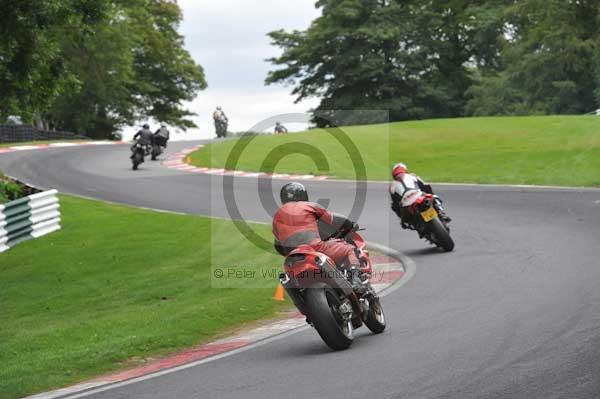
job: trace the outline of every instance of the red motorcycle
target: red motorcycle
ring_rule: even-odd
[[[360,282],[364,289],[360,295],[355,292],[350,282],[354,271],[342,265],[338,268],[333,260],[322,253],[314,251],[311,246],[301,246],[288,253],[284,263],[285,273],[280,274],[280,282],[300,312],[307,317],[307,321],[315,328],[325,343],[333,350],[344,350],[352,344],[354,337],[354,330],[364,324],[375,334],[383,332],[386,326],[384,313],[378,297],[367,279]],[[354,246],[357,256],[361,262],[361,269],[366,277],[371,273],[371,263],[364,239],[355,230],[335,232],[331,239],[343,239]]]
[[[425,238],[432,243],[448,252],[454,250],[454,243],[449,233],[450,230],[448,224],[444,219],[440,217],[438,210],[436,208],[436,196],[426,193],[418,189],[409,189],[403,195],[400,204],[403,210],[403,221],[407,224],[410,229],[416,230],[421,238]]]

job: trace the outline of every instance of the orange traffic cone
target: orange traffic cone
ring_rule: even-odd
[[[276,290],[273,299],[277,301],[283,301],[284,299],[284,289],[282,285],[280,284],[278,284],[276,288]]]

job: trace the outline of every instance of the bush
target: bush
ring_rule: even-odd
[[[23,186],[18,183],[11,180],[7,177],[0,173],[0,204],[2,204],[19,198],[24,195],[24,191]]]

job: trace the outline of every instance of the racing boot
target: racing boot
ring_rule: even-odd
[[[447,215],[442,205],[442,202],[440,198],[436,195],[434,195],[434,201],[435,207],[438,212],[440,218],[443,222],[447,223],[451,222],[452,219]]]

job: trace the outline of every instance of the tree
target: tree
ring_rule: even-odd
[[[323,13],[304,31],[287,32],[282,30],[269,33],[272,43],[283,50],[281,55],[269,60],[278,68],[270,72],[266,79],[266,84],[283,83],[293,84],[297,102],[308,97],[319,97],[321,101],[315,112],[317,124],[336,124],[377,122],[360,112],[354,113],[331,111],[338,109],[387,109],[391,120],[472,115],[513,114],[583,113],[596,108],[600,92],[597,88],[600,80],[600,52],[597,48],[600,0],[322,0],[316,3]]]
[[[188,118],[191,113],[182,107],[182,102],[192,100],[198,91],[206,87],[203,69],[193,61],[184,47],[183,38],[177,31],[182,15],[177,3],[169,0],[38,0],[0,0],[2,11],[0,15],[0,91],[0,121],[10,115],[20,115],[25,122],[43,121],[54,128],[72,131],[99,138],[107,136],[122,126],[149,117],[186,129],[195,125]]]
[[[133,68],[133,55],[131,51],[134,41],[126,19],[119,17],[121,11],[115,8],[110,11],[110,16],[97,29],[96,33],[81,40],[68,39],[63,41],[62,52],[66,61],[66,67],[75,78],[70,81],[45,115],[51,126],[58,129],[76,132],[99,138],[106,137],[123,125],[131,123],[135,120],[136,99],[132,94],[132,89],[135,85],[135,72]]]
[[[484,40],[492,41],[496,46],[497,34],[492,23],[481,24],[472,18],[473,14],[484,10],[485,1],[441,0],[321,0],[316,5],[322,8],[322,15],[305,31],[286,32],[281,30],[268,33],[273,43],[283,49],[281,56],[268,60],[282,68],[269,72],[265,83],[291,83],[295,85],[293,92],[298,101],[311,96],[321,97],[321,102],[315,111],[338,124],[357,122],[346,117],[339,121],[332,110],[341,109],[363,110],[368,109],[387,109],[391,120],[464,115],[466,102],[465,93],[472,82],[470,63],[493,63],[496,57],[494,50],[485,50],[475,44],[485,45]],[[362,119],[361,113],[357,113],[358,122],[367,123],[376,121]],[[318,124],[325,124],[324,119],[318,119]]]
[[[163,0],[129,0],[111,6],[108,19],[98,26],[96,34],[83,41],[65,40],[62,49],[67,61],[67,66],[77,78],[55,103],[46,116],[56,128],[74,131],[98,138],[105,137],[124,125],[131,124],[142,118],[152,117],[163,122],[184,128],[195,126],[187,117],[193,114],[181,108],[181,102],[192,100],[198,91],[206,87],[203,70],[193,60],[183,46],[183,38],[177,31],[182,15],[176,3]]]
[[[509,39],[502,50],[501,58],[503,67],[495,73],[482,76],[478,83],[469,90],[471,98],[468,104],[469,113],[476,115],[515,114],[537,114],[586,113],[596,108],[595,92],[597,85],[597,64],[594,56],[598,39],[598,9],[600,2],[596,0],[520,0],[505,9],[505,26]]]
[[[195,114],[181,108],[181,101],[191,101],[195,96],[197,92],[207,87],[202,67],[196,64],[184,47],[184,40],[177,30],[182,18],[181,10],[176,2],[165,0],[135,0],[136,7],[131,7],[129,15],[132,21],[131,29],[139,35],[133,48],[135,79],[134,95],[138,100],[138,112],[164,122],[183,128],[195,127],[195,124],[185,117]]]
[[[60,51],[61,36],[67,31],[78,32],[80,37],[85,37],[92,31],[95,24],[104,17],[106,1],[86,0],[0,0],[0,94],[0,121],[11,115],[21,116],[24,121],[32,123],[49,107],[69,80],[73,78],[66,70],[63,56]]]

